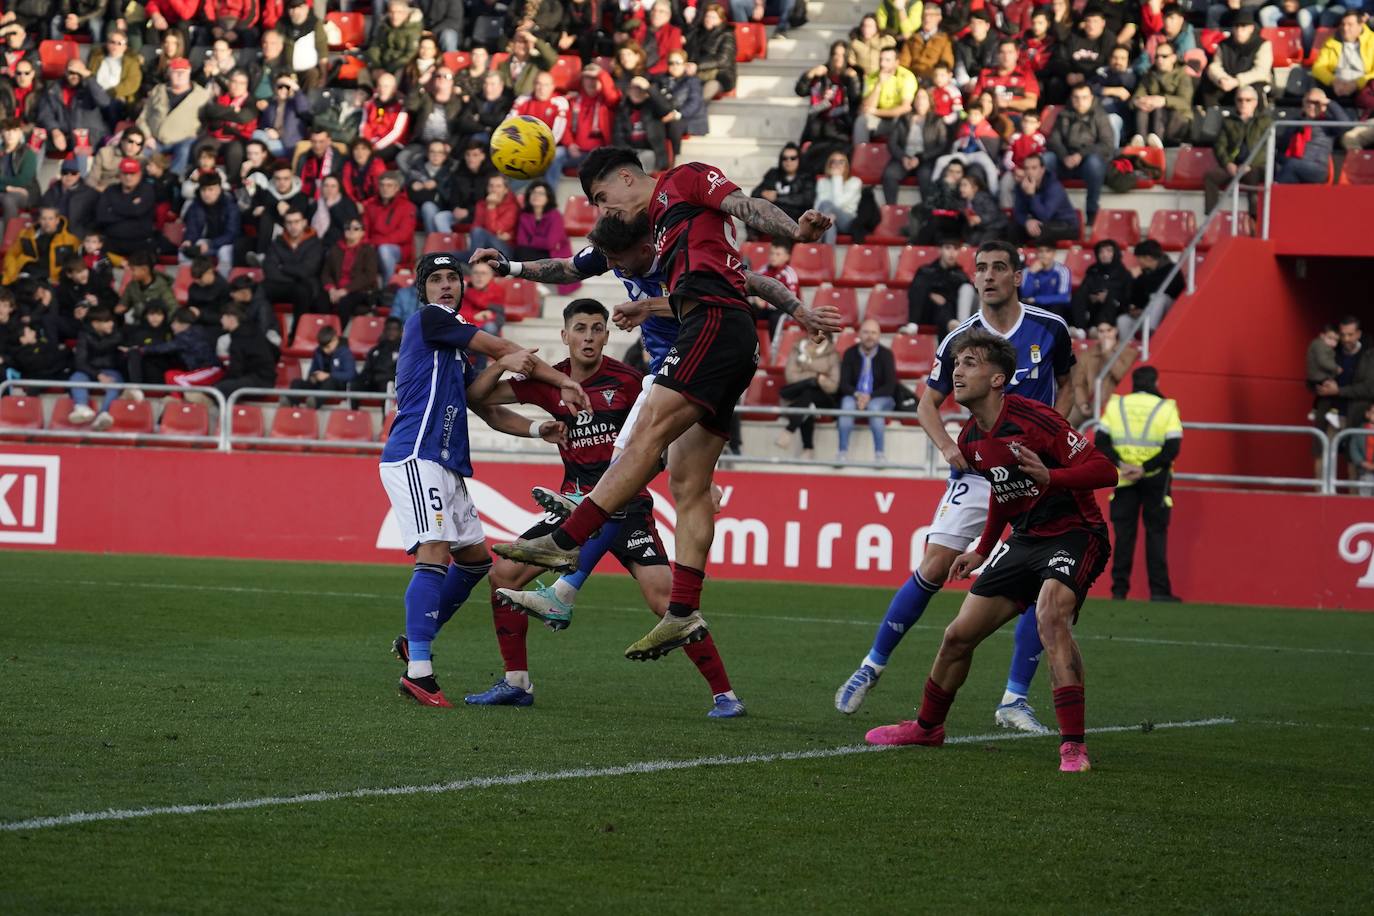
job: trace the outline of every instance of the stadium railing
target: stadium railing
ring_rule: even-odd
[[[200,446],[225,447],[220,434],[193,435],[161,432],[155,422],[152,430],[117,430],[97,431],[85,426],[70,428],[26,428],[0,431],[11,435],[20,434],[35,440],[123,443],[131,444],[137,442]],[[199,392],[212,401],[222,417],[226,414],[227,401],[218,390],[210,388],[155,384],[88,382],[79,382],[52,380],[14,379],[0,381],[0,398],[18,392],[34,392],[33,397],[40,397],[39,393],[56,389],[65,390],[86,389],[91,391],[93,401],[99,397],[98,393],[111,390],[185,394],[190,391]],[[209,429],[214,429],[216,421],[212,420]]]
[[[736,412],[743,417],[810,417],[819,421],[850,417],[858,421],[867,421],[878,418],[906,425],[917,425],[917,414],[913,411],[868,411],[740,404]],[[848,458],[839,466],[857,468],[915,472],[925,476],[941,476],[946,472],[940,463],[944,460],[927,436],[924,462],[917,464],[869,461]],[[729,463],[746,463],[785,466],[834,468],[838,464],[833,460],[775,456],[723,455],[721,461]],[[966,414],[956,415],[952,414],[945,417],[947,423],[962,422]]]
[[[1350,428],[1338,431],[1330,440],[1330,446],[1323,459],[1324,477],[1330,492],[1334,494],[1346,490],[1363,495],[1374,493],[1374,481],[1348,480],[1337,479],[1338,465],[1342,444],[1347,441],[1374,436],[1374,430],[1359,428]]]
[[[1152,297],[1148,306],[1128,333],[1122,335],[1117,350],[1104,363],[1094,381],[1094,415],[1100,417],[1104,399],[1103,387],[1108,374],[1125,348],[1139,335],[1141,341],[1140,360],[1149,361],[1152,330],[1159,325],[1174,301],[1166,292],[1181,274],[1185,279],[1185,291],[1190,294],[1196,292],[1197,251],[1215,221],[1224,213],[1229,213],[1232,229],[1239,225],[1242,192],[1259,191],[1263,196],[1258,230],[1260,238],[1267,240],[1270,236],[1270,193],[1273,186],[1278,130],[1294,127],[1353,128],[1364,122],[1348,121],[1282,119],[1274,121],[1266,132],[1262,143],[1256,145],[1242,163],[1242,167],[1251,165],[1261,153],[1265,154],[1264,181],[1256,185],[1249,173],[1239,171],[1223,191],[1219,202],[1198,224],[1195,234],[1179,255],[1172,270],[1168,273]]]

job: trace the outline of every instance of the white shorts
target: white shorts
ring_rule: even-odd
[[[484,530],[463,478],[438,463],[423,459],[412,459],[398,464],[379,466],[380,477],[392,504],[392,511],[401,533],[401,543],[407,545],[407,553],[414,553],[421,543],[446,542],[456,549],[484,542]]]
[[[928,536],[928,543],[939,545],[963,552],[981,537],[988,515],[991,490],[987,480],[975,472],[965,472],[962,476],[950,479],[936,511]]]
[[[647,399],[654,380],[654,375],[645,375],[642,381],[642,390],[626,418],[617,436],[614,446],[615,450],[623,450],[628,444],[631,432],[641,411],[643,405]]]

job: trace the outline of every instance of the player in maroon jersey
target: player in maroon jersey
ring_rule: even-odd
[[[643,171],[634,150],[604,147],[590,153],[578,173],[590,202],[599,208],[603,219],[646,220],[652,229],[659,268],[666,273],[669,301],[680,324],[678,336],[654,381],[625,452],[570,516],[547,536],[495,547],[498,556],[555,569],[573,569],[581,546],[658,473],[664,450],[670,450],[671,486],[677,512],[676,549],[669,612],[650,633],[627,649],[626,657],[649,660],[706,637],[706,625],[698,610],[705,566],[714,531],[711,490],[714,468],[728,436],[733,410],[752,379],[760,357],[732,216],[770,237],[804,242],[817,240],[830,225],[830,218],[809,210],[796,222],[767,200],[748,197],[717,168],[695,162],[679,166],[655,180]],[[839,331],[837,321],[812,330]]]
[[[470,402],[485,406],[518,402],[540,406],[567,429],[566,440],[559,446],[565,474],[560,490],[565,494],[591,491],[611,465],[617,436],[642,388],[642,372],[602,353],[608,339],[608,309],[595,299],[577,299],[565,308],[562,336],[570,358],[558,364],[562,372],[579,381],[591,402],[591,410],[580,411],[563,403],[556,388],[525,380],[499,381],[503,369],[493,364],[467,388]],[[505,593],[524,588],[543,568],[498,557],[489,574],[494,625],[505,668],[504,677],[487,691],[465,697],[469,705],[532,705],[534,689],[529,677],[526,642],[530,616],[513,608]],[[662,618],[668,610],[671,583],[668,557],[655,525],[652,496],[642,487],[623,509],[624,518],[609,550],[636,580],[650,610]],[[726,719],[746,714],[743,704],[734,693],[724,665],[709,633],[689,648],[688,655],[709,684],[715,702],[709,716]],[[525,539],[541,537],[555,528],[557,523],[546,518],[521,536]]]
[[[1089,589],[1106,565],[1110,552],[1106,526],[1092,491],[1116,485],[1117,473],[1111,462],[1049,406],[1005,392],[1016,371],[1016,350],[1005,338],[974,328],[954,341],[955,367],[952,375],[955,400],[973,413],[959,437],[959,448],[967,463],[991,483],[989,516],[979,545],[955,559],[950,576],[961,579],[988,561],[944,636],[928,679],[917,719],[869,731],[868,743],[942,745],[947,711],[968,674],[975,646],[1035,602],[1039,630],[1051,668],[1056,712],[1061,734],[1061,771],[1076,772],[1090,769],[1084,743],[1084,663],[1070,629]],[[1009,521],[1013,534],[996,553],[992,552]]]

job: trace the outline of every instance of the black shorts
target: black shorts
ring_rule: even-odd
[[[1106,567],[1110,554],[1110,546],[1105,526],[1099,531],[1081,529],[1050,537],[1042,537],[1014,534],[993,556],[970,590],[972,594],[984,597],[1007,597],[1023,607],[1036,601],[1043,582],[1052,579],[1062,582],[1073,590],[1077,599],[1077,607],[1081,607],[1089,589]]]
[[[728,439],[734,411],[741,397],[748,389],[759,363],[758,337],[752,315],[745,310],[699,303],[682,318],[677,338],[653,383],[676,391],[706,411],[700,424],[714,434]]]
[[[644,567],[665,566],[670,563],[656,527],[651,508],[637,500],[627,508],[624,518],[619,520],[620,529],[609,551],[626,570],[631,570],[632,565]],[[532,539],[550,533],[558,526],[558,522],[547,517],[521,535],[521,539]]]

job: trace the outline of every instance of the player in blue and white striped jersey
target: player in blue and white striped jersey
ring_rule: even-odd
[[[425,255],[415,268],[421,308],[406,321],[399,351],[396,380],[397,415],[380,459],[380,474],[408,552],[417,558],[405,597],[406,633],[393,644],[408,666],[399,686],[402,693],[427,706],[451,706],[433,677],[430,642],[491,567],[480,520],[464,481],[473,474],[468,441],[466,389],[473,376],[469,352],[507,361],[505,367],[557,388],[565,402],[587,409],[590,405],[580,386],[508,340],[490,335],[466,323],[459,314],[463,286],[456,258],[447,252]],[[480,408],[486,422],[503,431],[535,437],[558,437],[558,423],[527,423],[503,408]]]
[[[981,309],[943,339],[918,408],[918,421],[951,466],[950,479],[931,526],[921,566],[894,596],[865,659],[835,694],[835,706],[841,713],[855,713],[879,678],[891,654],[946,581],[953,561],[981,536],[988,512],[990,488],[984,477],[971,472],[954,439],[948,433],[938,409],[952,389],[953,344],[964,331],[979,328],[1009,339],[1017,350],[1017,369],[1008,391],[1052,406],[1064,417],[1074,404],[1070,375],[1075,358],[1067,324],[1055,313],[1021,303],[1017,297],[1022,273],[1018,249],[1006,242],[987,242],[976,253],[974,283]],[[1019,619],[1006,690],[994,717],[998,725],[1036,732],[1044,732],[1026,698],[1042,649],[1033,606]]]

